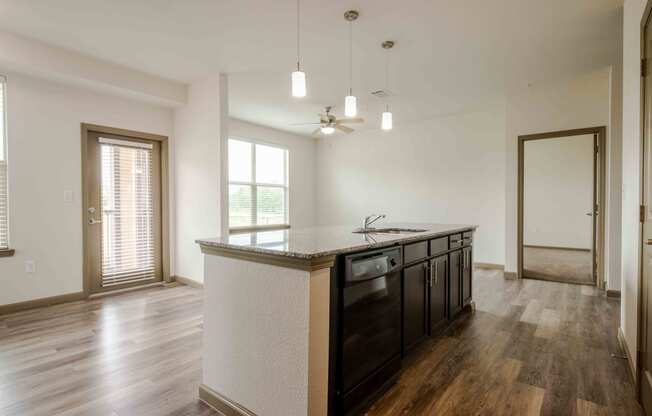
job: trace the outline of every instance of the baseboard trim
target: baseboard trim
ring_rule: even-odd
[[[552,246],[530,245],[523,245],[524,248],[528,248],[549,249],[561,250],[572,251],[578,251],[589,252],[592,250],[588,249],[581,248],[567,247]]]
[[[179,276],[175,276],[174,279],[181,284],[196,288],[203,289],[203,283],[197,281],[186,277]]]
[[[606,290],[606,296],[610,298],[620,299],[621,298],[621,294],[620,290]]]
[[[632,382],[635,386],[637,385],[636,380],[636,371],[633,365],[632,355],[625,340],[624,334],[621,327],[618,327],[618,333],[617,338],[622,351],[626,354],[627,360],[628,373]]]
[[[129,292],[147,289],[154,287],[161,286],[165,286],[165,282],[157,282],[141,285],[129,287],[121,289],[109,290],[107,291],[94,293],[89,295],[89,299],[92,299],[106,297],[117,295]]]
[[[256,416],[254,413],[237,403],[218,393],[202,383],[199,387],[199,399],[225,416]]]
[[[504,278],[508,280],[517,280],[518,278],[518,276],[516,272],[504,272]]]
[[[76,292],[67,294],[49,297],[30,300],[6,305],[0,305],[0,315],[5,315],[32,309],[51,306],[64,303],[82,300],[86,298],[85,292]]]
[[[500,264],[488,263],[475,262],[477,263],[474,263],[474,267],[478,269],[501,270],[504,270],[504,265]]]

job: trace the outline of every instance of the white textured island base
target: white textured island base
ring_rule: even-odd
[[[250,414],[270,416],[304,415],[321,416],[327,414],[330,277],[330,269],[307,271],[206,254],[205,261],[204,296],[203,383],[199,393],[202,399],[227,415]]]

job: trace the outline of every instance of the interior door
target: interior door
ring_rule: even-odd
[[[641,338],[640,342],[641,358],[638,364],[641,370],[639,375],[641,402],[647,415],[652,415],[652,372],[650,368],[652,361],[652,310],[650,303],[652,292],[652,84],[648,75],[643,79],[644,97],[644,122],[643,195],[644,214],[641,219],[643,223],[642,230],[642,275],[643,273],[641,308],[642,306]],[[652,29],[649,18],[645,26],[645,57],[649,57],[652,50]]]
[[[91,292],[101,292],[162,281],[161,240],[161,162],[159,142],[93,132],[89,132],[86,145],[87,169],[85,173],[87,211],[84,215],[87,229],[87,261]]]

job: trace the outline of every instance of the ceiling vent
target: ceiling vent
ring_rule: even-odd
[[[395,94],[387,89],[380,89],[371,92],[371,95],[377,98],[381,99],[385,99],[393,96]]]

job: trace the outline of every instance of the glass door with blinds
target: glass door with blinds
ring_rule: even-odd
[[[162,281],[161,242],[161,182],[160,143],[156,142],[91,132],[88,136],[87,151],[88,155],[87,188],[88,207],[86,217],[89,271],[91,280],[91,292],[98,292]]]

